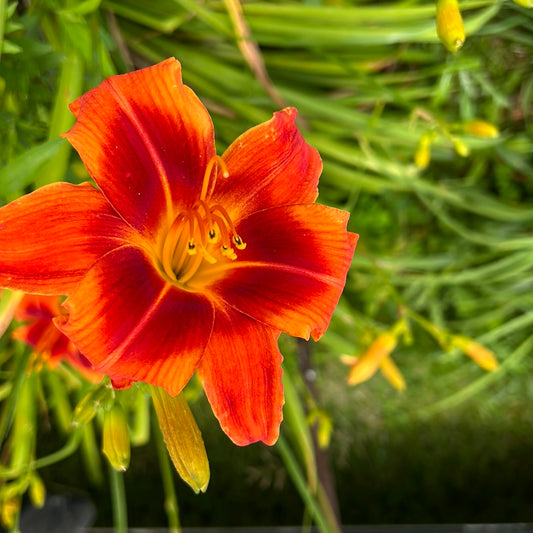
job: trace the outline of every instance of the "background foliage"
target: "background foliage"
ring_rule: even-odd
[[[331,423],[329,454],[344,522],[533,521],[531,495],[533,431],[531,365],[533,309],[533,114],[533,12],[510,1],[466,0],[460,2],[468,38],[459,53],[450,55],[438,41],[435,29],[435,3],[424,0],[378,2],[338,0],[243,2],[241,19],[236,2],[180,0],[48,0],[0,2],[0,164],[0,198],[5,203],[36,187],[61,179],[79,183],[89,176],[67,143],[57,137],[73,123],[67,104],[106,77],[176,56],[182,63],[185,82],[193,88],[212,114],[220,153],[238,135],[285,105],[297,106],[303,135],[321,153],[324,164],[319,201],[351,211],[350,229],[361,235],[342,300],[326,336],[312,348],[311,368],[298,369],[298,343],[282,338],[286,367],[306,408],[316,412],[325,436]],[[236,450],[218,430],[202,397],[195,406],[211,460],[212,482],[207,494],[198,498],[180,486],[181,514],[185,525],[234,525],[300,522],[304,510],[276,450],[258,446]],[[401,394],[379,375],[354,388],[345,384],[349,370],[339,355],[361,355],[379,334],[389,330],[400,320],[409,326],[392,355],[408,386]],[[125,478],[133,526],[164,524],[160,503],[135,512],[139,485],[157,495],[161,481],[149,466],[155,460],[149,448],[139,447]],[[77,480],[78,459],[73,457],[61,469],[42,470],[50,490],[78,487],[98,502],[100,525],[110,524],[105,486]],[[494,351],[500,363],[498,370],[487,373],[449,343],[452,335],[468,336]],[[488,121],[499,129],[498,137],[468,135],[464,125],[473,118]],[[54,430],[44,427],[39,445],[42,454],[52,451]],[[414,164],[424,139],[430,139],[428,166]],[[4,338],[5,375],[9,375],[9,358],[15,348]],[[313,400],[305,384],[310,376],[319,396]],[[239,502],[239,510],[230,509],[225,498]]]

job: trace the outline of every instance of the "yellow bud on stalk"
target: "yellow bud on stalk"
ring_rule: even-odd
[[[429,132],[422,135],[418,143],[416,151],[414,157],[414,162],[417,168],[422,170],[426,168],[430,162],[431,156],[430,150],[431,144],[434,138],[433,132]]]
[[[389,332],[386,332],[379,335],[353,366],[348,376],[348,385],[355,385],[364,382],[374,375],[384,358],[388,356],[395,349],[397,342],[397,336]]]
[[[387,356],[382,360],[380,365],[380,369],[383,375],[392,386],[399,391],[403,391],[406,387],[406,383],[404,378],[397,366],[389,356]]]
[[[428,145],[419,145],[415,153],[414,160],[416,167],[422,170],[426,168],[429,164],[430,160],[430,151]]]
[[[465,132],[480,138],[495,138],[499,136],[499,131],[497,127],[487,121],[475,119],[465,122],[463,126]]]
[[[183,393],[175,397],[171,397],[168,393],[159,387],[151,386],[150,389],[154,406],[165,444],[171,459],[179,475],[196,493],[205,492],[210,478],[209,464],[202,436]]]
[[[529,8],[533,8],[533,0],[513,0],[514,3],[523,7]]]
[[[459,335],[456,335],[451,338],[451,346],[459,349],[468,356],[481,367],[486,370],[491,371],[497,369],[499,365],[493,352],[482,345],[467,337]]]
[[[19,495],[11,495],[13,496],[8,496],[2,499],[1,505],[0,518],[1,524],[7,529],[12,529],[15,525],[21,506],[21,499]]]
[[[124,411],[119,403],[115,403],[111,409],[105,412],[103,424],[103,451],[113,468],[118,471],[125,471],[129,467],[130,459],[130,443],[127,423]]]
[[[464,142],[457,138],[454,138],[452,141],[455,151],[462,157],[466,157],[470,154],[470,150],[469,148]]]
[[[35,472],[31,476],[29,484],[29,496],[32,503],[34,507],[41,508],[43,507],[45,502],[46,496],[46,489],[42,480]]]
[[[437,34],[441,42],[448,51],[455,53],[463,46],[465,39],[465,33],[462,18],[457,0],[437,0],[436,19]]]

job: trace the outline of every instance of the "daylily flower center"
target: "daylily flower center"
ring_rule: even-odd
[[[214,189],[220,168],[223,178],[229,177],[225,163],[220,156],[215,156],[208,162],[205,172],[200,197],[190,209],[181,211],[177,214],[160,242],[158,266],[164,277],[172,283],[185,288],[206,265],[213,264],[222,261],[232,261],[238,258],[235,249],[242,250],[247,246],[237,233],[234,225],[229,215],[222,205],[209,203],[208,199]]]

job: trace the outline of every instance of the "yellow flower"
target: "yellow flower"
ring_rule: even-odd
[[[491,371],[495,370],[499,366],[494,353],[482,345],[469,338],[464,336],[457,335],[452,337],[451,342],[451,346],[459,349],[468,356],[481,367],[486,370]]]
[[[29,496],[32,503],[34,507],[41,508],[43,507],[45,502],[46,496],[46,489],[44,484],[41,478],[34,472],[31,476],[29,483]]]
[[[431,155],[430,151],[431,143],[434,137],[433,132],[426,132],[420,139],[417,146],[417,149],[414,156],[414,162],[417,168],[421,169],[425,169],[428,165],[430,161]]]
[[[396,390],[403,391],[406,387],[406,383],[400,371],[396,365],[390,357],[386,356],[380,363],[380,369],[383,375]]]
[[[462,157],[466,157],[470,154],[470,150],[469,148],[464,142],[457,138],[453,138],[452,142],[453,144],[454,150]]]
[[[497,127],[492,124],[488,122],[483,120],[476,119],[465,122],[463,126],[465,132],[480,138],[495,138],[499,136],[499,131]]]
[[[438,36],[441,42],[448,51],[456,53],[463,45],[465,40],[465,33],[462,19],[457,0],[437,0],[436,23]]]
[[[364,382],[373,376],[380,366],[382,361],[393,351],[397,343],[397,337],[388,331],[379,335],[352,367],[348,376],[348,384],[355,385]]]
[[[0,514],[0,518],[2,525],[9,529],[11,529],[15,524],[17,515],[20,511],[21,504],[21,500],[20,496],[16,495],[5,497],[2,502]]]

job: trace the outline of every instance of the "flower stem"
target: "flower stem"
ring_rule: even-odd
[[[115,533],[127,533],[128,528],[127,519],[127,507],[123,474],[112,467],[109,464],[108,467],[110,478],[111,494],[113,510],[113,515],[114,529]]]
[[[309,490],[306,481],[294,456],[289,446],[281,435],[276,444],[276,446],[284,462],[288,472],[306,506],[316,523],[319,529],[323,533],[339,533],[340,529],[336,525],[329,523],[319,505]]]
[[[14,354],[14,358],[16,361],[16,366],[12,379],[11,377],[12,386],[11,393],[8,397],[4,405],[0,419],[0,442],[4,442],[12,422],[14,412],[26,374],[27,367],[31,352],[20,345],[15,346],[16,353]]]
[[[492,384],[503,376],[509,370],[515,368],[522,359],[528,356],[533,348],[533,335],[530,335],[526,340],[522,342],[518,348],[510,355],[506,357],[498,369],[492,372],[487,373],[473,382],[447,397],[427,406],[421,408],[416,411],[417,415],[424,419],[453,408],[464,402]]]
[[[169,533],[181,533],[181,529],[179,521],[179,509],[173,479],[173,468],[170,462],[169,457],[158,422],[157,417],[152,417],[153,431],[159,462],[165,496],[164,505],[168,518]]]

